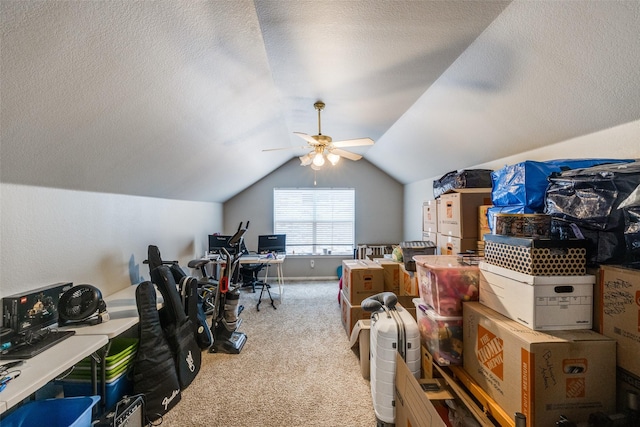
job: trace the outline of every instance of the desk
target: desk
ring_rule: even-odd
[[[239,259],[239,264],[265,264],[267,267],[265,272],[264,281],[267,282],[269,266],[272,265],[276,265],[277,269],[277,279],[279,290],[279,294],[280,302],[282,302],[283,294],[283,289],[284,281],[282,269],[282,265],[285,261],[286,255],[279,255],[274,258],[268,258],[264,256],[260,255],[254,255],[250,254],[248,255],[242,255]]]
[[[90,356],[104,347],[108,342],[107,336],[101,335],[78,336],[74,335],[57,344],[34,357],[25,360],[22,366],[15,368],[21,371],[20,376],[8,383],[6,387],[0,394],[0,414],[20,403],[48,383],[86,357]]]
[[[83,324],[77,325],[71,325],[59,328],[61,330],[74,330],[77,336],[106,336],[108,341],[101,355],[101,368],[100,373],[101,393],[102,399],[100,403],[104,410],[106,403],[106,360],[111,344],[111,340],[139,323],[139,316],[136,303],[136,298],[135,293],[138,285],[129,286],[109,296],[104,298],[106,304],[110,319],[106,322],[94,325]],[[162,307],[162,295],[157,291],[158,308]]]

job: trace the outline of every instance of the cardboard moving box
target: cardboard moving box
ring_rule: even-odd
[[[438,201],[434,200],[428,200],[423,203],[423,231],[433,231],[437,230],[437,223],[438,225],[437,216],[437,205]]]
[[[527,426],[553,426],[562,414],[575,422],[586,421],[591,413],[598,412],[612,413],[615,409],[615,359],[616,341],[590,330],[560,331],[545,333],[532,330],[477,302],[466,302],[464,306],[463,317],[464,325],[463,352],[464,370],[507,413],[523,412],[527,419]]]
[[[352,305],[359,305],[364,299],[368,297],[384,291],[384,272],[383,267],[374,261],[361,259],[357,260],[350,259],[342,261],[343,269],[343,291],[344,295]]]
[[[384,276],[383,281],[384,285],[383,287],[384,291],[392,292],[399,296],[400,288],[400,267],[401,263],[385,258],[378,258],[373,260],[378,264],[383,267],[384,271],[383,276]]]
[[[478,243],[476,238],[471,238],[463,239],[454,236],[438,233],[437,238],[438,252],[442,255],[457,255],[457,254],[469,251],[474,251],[478,250]]]
[[[455,398],[442,379],[423,379],[417,380],[413,375],[398,352],[396,360],[395,397],[396,418],[395,427],[447,427],[448,425],[443,419],[448,412],[443,400]],[[432,392],[425,391],[425,385],[431,385],[439,389]]]
[[[630,373],[640,377],[640,270],[629,269],[618,266],[602,265],[600,269],[600,276],[599,285],[600,289],[599,314],[600,325],[599,329],[601,333],[616,340],[618,344],[617,351],[617,365]]]
[[[471,238],[478,241],[479,206],[484,205],[491,204],[491,188],[471,188],[455,190],[441,195],[439,200],[437,217],[438,225],[437,230],[439,234],[448,235],[464,239]]]
[[[340,299],[341,311],[341,321],[348,337],[350,337],[356,323],[360,320],[370,319],[371,313],[364,311],[360,305],[352,305],[346,297],[344,289],[340,291],[342,294]]]

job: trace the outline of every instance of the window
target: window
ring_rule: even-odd
[[[309,188],[274,188],[274,233],[287,235],[286,240],[287,254],[353,254],[355,235],[355,189]]]

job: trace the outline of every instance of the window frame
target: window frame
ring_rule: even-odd
[[[310,255],[314,256],[325,255],[352,255],[355,247],[355,188],[307,187],[274,187],[273,192],[273,229],[275,234],[287,234],[286,247],[287,255]],[[310,234],[310,242],[300,240],[306,234]],[[283,207],[282,202],[289,198],[288,204]],[[292,205],[300,209],[291,209]]]

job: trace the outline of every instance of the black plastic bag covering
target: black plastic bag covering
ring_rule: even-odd
[[[633,261],[640,261],[640,206],[635,206],[624,209],[625,217],[625,228],[624,232],[626,245],[630,257],[632,257]]]
[[[530,211],[525,213],[542,213],[545,206],[544,202],[546,190],[548,186],[548,178],[551,174],[574,169],[586,168],[597,165],[616,163],[629,163],[633,160],[609,159],[559,159],[561,160],[537,161],[526,161],[506,166],[499,170],[492,172],[492,205],[497,206],[521,206]]]
[[[625,226],[624,210],[619,208],[622,203],[629,205],[636,205],[631,194],[639,194],[636,190],[640,185],[640,161],[626,164],[601,165],[583,169],[569,170],[549,177],[550,183],[546,193],[545,213],[568,222],[577,224],[581,227],[601,231],[622,231]]]
[[[492,170],[488,169],[463,169],[449,172],[433,182],[433,189],[434,197],[436,198],[450,190],[464,188],[491,188],[492,184],[491,174]]]
[[[622,230],[612,231],[603,231],[593,230],[586,228],[557,219],[552,219],[552,239],[585,239],[587,243],[586,252],[586,257],[587,265],[592,266],[596,266],[602,264],[621,264],[631,261],[625,240],[625,234]]]

